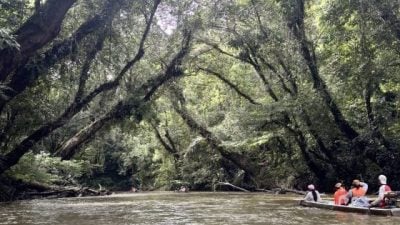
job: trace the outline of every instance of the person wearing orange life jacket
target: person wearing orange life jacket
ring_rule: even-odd
[[[385,199],[384,195],[388,192],[392,191],[389,185],[387,185],[387,179],[385,175],[379,175],[378,179],[381,186],[380,185],[379,191],[378,198],[370,204],[370,207],[378,206],[382,208],[383,208],[386,206]]]
[[[335,186],[336,192],[335,190],[334,197],[334,204],[337,205],[346,205],[348,198],[347,200],[347,196],[346,198],[347,193],[346,189],[343,187],[341,183],[337,183]]]
[[[368,190],[368,184],[367,184],[356,179],[355,181],[354,179],[352,185],[353,187],[348,193],[346,197],[349,199],[349,203],[351,206],[364,207],[369,207],[369,205],[367,197],[365,196]]]

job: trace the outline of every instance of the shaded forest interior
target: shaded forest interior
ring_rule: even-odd
[[[0,191],[0,195],[14,195],[6,191],[12,180],[45,185],[103,187],[113,190],[129,190],[133,187],[143,190],[173,190],[183,185],[195,190],[211,190],[217,183],[227,183],[250,190],[282,188],[302,190],[311,182],[323,191],[332,192],[334,183],[342,181],[349,186],[354,178],[368,182],[372,191],[378,191],[378,174],[386,174],[393,189],[400,190],[400,5],[399,1],[381,0],[332,1],[326,0],[240,0],[203,1],[189,0],[176,1],[152,0],[137,1],[127,0],[20,0],[0,2]]]

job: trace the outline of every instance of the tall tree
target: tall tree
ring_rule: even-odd
[[[22,156],[27,152],[39,141],[46,137],[56,129],[63,126],[68,122],[97,96],[102,93],[116,88],[125,74],[144,56],[144,43],[149,33],[153,20],[155,14],[159,4],[160,4],[160,0],[155,0],[147,20],[146,25],[139,43],[139,47],[135,56],[135,57],[126,64],[113,80],[102,84],[84,96],[84,90],[86,87],[86,82],[89,77],[89,70],[96,55],[102,48],[105,37],[105,33],[100,34],[97,43],[93,46],[93,50],[89,52],[81,69],[79,84],[79,86],[73,101],[64,111],[60,116],[36,129],[19,143],[10,151],[7,154],[0,156],[0,174],[17,163]]]

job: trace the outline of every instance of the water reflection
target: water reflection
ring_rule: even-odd
[[[304,208],[297,205],[297,196],[231,193],[135,193],[133,194],[125,194],[103,197],[45,200],[24,201],[7,204],[0,204],[0,224],[55,224],[76,225],[80,224],[91,225],[126,224],[258,224],[300,224],[304,225],[315,224],[400,224],[400,218],[371,216],[310,208]]]

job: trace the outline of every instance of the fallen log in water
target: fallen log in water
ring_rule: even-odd
[[[227,182],[219,182],[216,184],[214,184],[214,191],[216,190],[216,186],[228,186],[234,188],[234,189],[239,190],[245,192],[250,192],[250,191],[240,187],[234,185]]]
[[[102,188],[99,190],[92,189],[87,187],[75,187],[53,186],[47,185],[34,182],[27,182],[10,178],[4,178],[3,176],[3,180],[0,180],[0,202],[18,200],[27,199],[50,198],[76,197],[93,196],[97,196],[108,195],[112,193],[107,190]]]
[[[77,195],[76,191],[72,190],[55,190],[51,191],[35,192],[24,192],[20,195],[19,199],[21,198],[25,199],[40,198],[53,198],[72,197],[77,197]]]
[[[282,191],[293,193],[300,195],[305,195],[306,193],[306,191],[302,191],[293,189],[281,188]]]
[[[276,192],[278,191],[274,191],[270,189],[255,189],[256,192],[264,192],[274,194],[280,194]]]
[[[281,188],[276,188],[272,189],[256,189],[256,191],[263,192],[278,194],[286,194],[287,192],[292,193],[294,193],[300,195],[304,195],[307,193],[304,191],[297,190],[293,189]]]
[[[68,187],[55,187],[57,188],[52,188],[46,191],[34,191],[22,192],[20,196],[24,199],[39,198],[56,198],[71,197],[75,197],[96,196],[102,196],[112,194],[107,190],[97,190],[85,187],[84,188]]]

